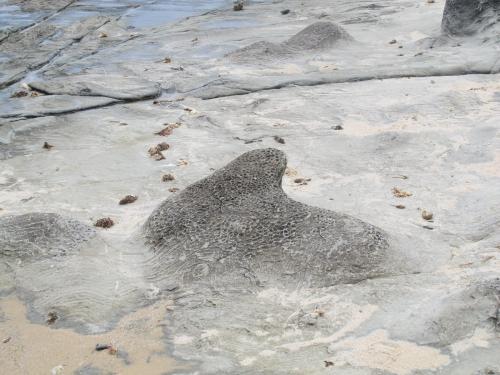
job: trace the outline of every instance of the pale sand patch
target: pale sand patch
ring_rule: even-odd
[[[353,305],[352,318],[343,327],[333,334],[329,336],[315,338],[310,340],[299,342],[295,342],[282,345],[282,347],[292,351],[296,351],[306,347],[325,344],[329,344],[342,338],[348,333],[353,331],[372,316],[374,312],[378,310],[378,307],[374,305],[365,305],[361,306]]]
[[[339,351],[329,361],[334,362],[336,366],[350,365],[350,366],[374,368],[391,372],[400,375],[406,375],[411,373],[416,370],[426,370],[435,369],[447,365],[450,361],[449,357],[443,354],[438,350],[434,348],[426,346],[420,346],[407,341],[391,340],[385,330],[376,330],[369,335],[364,337],[346,339],[329,347],[329,352],[345,349],[349,350]]]
[[[249,366],[253,364],[257,359],[256,357],[248,357],[239,362],[243,366]]]
[[[470,349],[477,347],[484,348],[488,348],[489,344],[488,340],[493,339],[494,335],[486,330],[482,328],[477,328],[472,336],[468,338],[462,340],[455,343],[450,346],[451,350],[454,355],[458,355]]]
[[[483,163],[479,163],[467,165],[464,166],[464,169],[471,172],[475,172],[483,175],[500,177],[500,152],[496,152],[494,160],[490,162]]]
[[[133,313],[121,319],[116,328],[106,334],[92,335],[81,335],[69,329],[53,329],[48,326],[30,323],[26,317],[26,307],[18,298],[10,297],[0,300],[0,316],[5,317],[0,323],[0,354],[1,372],[5,374],[50,374],[52,369],[62,366],[57,374],[71,374],[80,367],[90,365],[103,370],[122,375],[137,374],[159,375],[181,367],[165,354],[166,348],[162,327],[171,301],[162,301]],[[96,343],[103,344],[112,343],[118,350],[117,355],[109,354],[107,350],[96,353],[95,348]],[[128,366],[121,354],[126,355]],[[1,342],[9,338],[8,343]]]

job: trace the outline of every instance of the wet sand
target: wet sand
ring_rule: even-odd
[[[54,329],[49,326],[31,323],[26,316],[26,308],[20,300],[14,297],[0,299],[0,361],[3,374],[27,374],[31,375],[44,374],[73,374],[76,370],[95,367],[104,373],[123,374],[144,374],[159,375],[182,367],[166,354],[166,345],[164,340],[165,318],[171,307],[171,302],[161,301],[124,317],[113,330],[104,334],[96,335],[81,335],[69,329]],[[112,344],[117,350],[117,354],[110,354],[108,350],[95,351],[96,344]]]

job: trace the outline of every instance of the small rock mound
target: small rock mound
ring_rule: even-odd
[[[288,47],[294,50],[304,51],[305,50],[324,49],[331,48],[340,41],[350,41],[354,39],[339,25],[329,22],[316,22],[298,33],[288,40],[285,44]]]
[[[50,213],[30,213],[16,216],[6,216],[0,218],[0,256],[15,257],[24,258],[36,256],[47,257],[54,256],[65,255],[74,251],[84,242],[95,236],[95,231],[90,227],[75,220],[66,218],[56,214]]]
[[[258,59],[260,60],[282,58],[306,51],[319,50],[332,48],[341,41],[352,41],[353,39],[348,32],[338,25],[330,22],[316,22],[296,34],[288,40],[278,44],[265,41],[257,42],[228,54],[229,57],[238,60]]]
[[[443,14],[442,25],[442,32],[449,35],[460,36],[471,35],[480,32],[484,32],[499,24],[500,18],[500,0],[447,0]]]

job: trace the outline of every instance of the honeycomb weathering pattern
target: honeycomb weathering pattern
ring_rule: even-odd
[[[4,256],[24,258],[27,257],[39,257],[65,255],[74,251],[84,242],[95,236],[95,231],[90,227],[75,220],[62,217],[59,215],[51,213],[31,213],[13,216],[0,217],[0,255]]]
[[[442,23],[442,29],[444,33],[451,35],[469,35],[478,32],[486,31],[494,26],[498,26],[500,19],[500,0],[447,0],[445,6]]]
[[[245,153],[212,175],[193,184],[178,195],[163,202],[151,215],[144,226],[145,237],[155,254],[154,275],[168,275],[183,283],[198,281],[214,284],[244,281],[253,284],[276,282],[281,285],[315,287],[358,281],[386,273],[387,268],[385,264],[389,246],[387,235],[378,228],[347,215],[306,205],[289,198],[281,188],[281,182],[286,166],[286,157],[281,151],[274,149],[260,149]]]
[[[299,32],[286,41],[277,44],[265,41],[257,42],[228,54],[228,56],[234,59],[243,61],[247,59],[256,58],[260,59],[265,58],[277,58],[289,56],[297,53],[301,53],[314,50],[319,50],[332,48],[338,43],[344,41],[352,41],[354,40],[347,31],[340,26],[330,22],[317,22],[310,25]]]
[[[292,49],[301,51],[306,50],[329,48],[333,47],[338,42],[343,40],[348,41],[352,41],[353,39],[345,29],[335,23],[329,22],[317,22],[312,24],[293,36],[289,40],[285,42],[285,45]]]

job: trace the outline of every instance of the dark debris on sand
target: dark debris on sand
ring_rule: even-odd
[[[102,218],[97,220],[94,225],[96,227],[98,227],[106,229],[110,228],[114,225],[114,221],[111,218],[107,217],[106,218]]]

